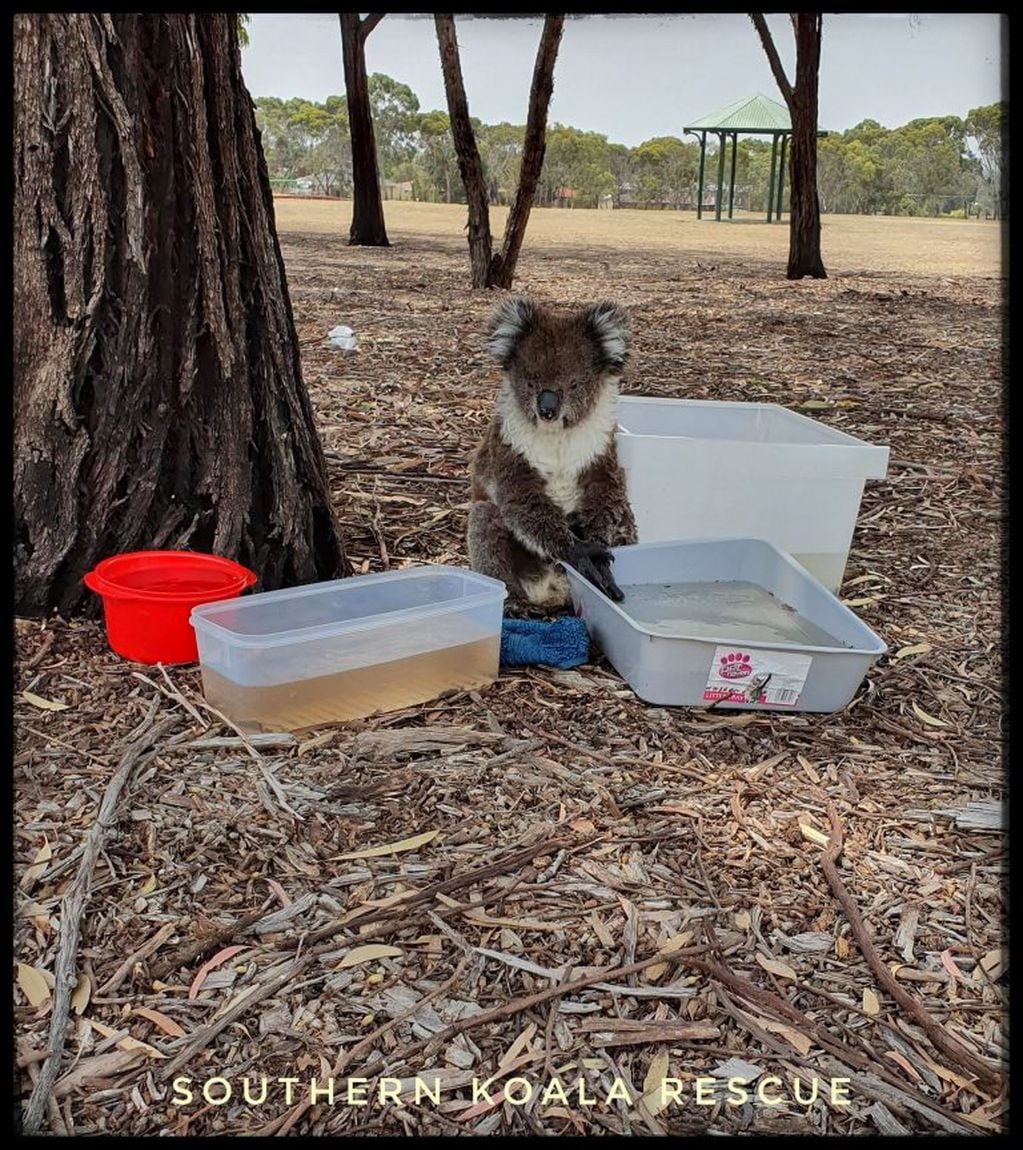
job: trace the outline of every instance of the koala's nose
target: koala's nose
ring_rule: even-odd
[[[537,399],[537,408],[540,417],[545,420],[552,420],[559,414],[561,400],[558,393],[548,390],[544,390],[539,393]]]

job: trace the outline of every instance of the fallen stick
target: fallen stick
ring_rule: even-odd
[[[266,901],[262,907],[248,913],[241,918],[221,928],[206,938],[193,941],[180,947],[151,969],[152,977],[161,981],[166,979],[183,966],[188,966],[197,958],[233,939],[241,936],[263,917],[270,900]]]
[[[158,930],[155,935],[137,949],[131,953],[126,958],[96,992],[96,997],[105,997],[114,991],[132,970],[136,962],[142,961],[154,953],[175,933],[177,928],[174,923],[167,923]]]
[[[701,945],[668,953],[658,953],[641,961],[622,966],[607,966],[571,982],[562,982],[534,994],[514,999],[498,1007],[459,1020],[433,1035],[416,1043],[400,1052],[401,1063],[405,1063],[414,1054],[431,1045],[438,1046],[464,1032],[482,1025],[512,1016],[555,998],[560,997],[611,979],[617,980],[639,972],[654,964],[661,963],[671,964],[687,961],[690,957],[704,952],[705,948]]]
[[[352,1047],[350,1051],[340,1054],[331,1072],[331,1079],[337,1079],[352,1062],[371,1050],[379,1038],[420,1011],[423,1007],[443,994],[453,986],[461,975],[467,962],[459,963],[450,978],[420,999],[407,1011],[382,1024]],[[291,1111],[256,1131],[256,1135],[270,1135],[285,1136],[312,1105],[310,1099],[298,1103]]]
[[[840,1058],[861,1072],[861,1077],[871,1077],[888,1091],[893,1092],[907,1105],[912,1104],[916,1111],[929,1117],[944,1129],[954,1132],[966,1130],[973,1132],[977,1129],[966,1115],[951,1115],[936,1101],[915,1092],[911,1085],[899,1078],[881,1062],[834,1036],[791,1004],[773,992],[760,987],[716,962],[698,957],[686,961],[688,965],[700,970],[747,1001],[791,1021],[834,1058]],[[776,1041],[775,1036],[762,1032],[752,1019],[744,1019],[740,1024],[769,1046]],[[863,1093],[890,1101],[893,1093],[881,1095],[872,1093],[863,1086]],[[839,1066],[840,1074],[845,1075],[848,1068]]]
[[[946,1032],[918,1001],[899,984],[879,955],[870,939],[857,907],[845,886],[837,870],[836,863],[843,850],[843,831],[838,811],[830,798],[827,805],[831,828],[829,843],[821,858],[822,868],[831,888],[845,912],[860,950],[878,981],[904,1011],[921,1026],[931,1043],[959,1065],[982,1082],[993,1093],[997,1093],[1000,1087],[1001,1074],[998,1068],[972,1052]]]
[[[238,1017],[256,1003],[275,993],[290,982],[314,960],[314,955],[308,954],[293,961],[282,971],[262,982],[253,984],[234,998],[223,1012],[215,1017],[211,1022],[192,1034],[171,1060],[163,1065],[155,1075],[158,1080],[165,1081],[175,1073],[198,1051],[209,1046],[218,1035]]]
[[[586,841],[573,838],[540,840],[497,861],[435,884],[396,905],[351,921],[360,932],[365,926],[399,917],[405,919],[412,908],[434,901],[438,894],[449,894],[453,891],[472,885],[477,881],[510,871],[540,855],[556,853],[561,848],[586,845]],[[291,940],[283,945],[281,949],[313,944],[336,934],[349,924],[340,920],[312,932],[301,939]]]
[[[176,715],[168,717],[153,725],[153,720],[159,704],[156,700],[127,747],[106,789],[96,818],[86,834],[83,854],[75,879],[62,898],[50,1029],[47,1043],[49,1056],[41,1068],[24,1113],[23,1130],[30,1135],[38,1133],[59,1071],[61,1056],[64,1048],[72,994],[77,981],[76,962],[83,913],[89,897],[92,875],[96,861],[107,837],[120,795],[132,772],[149,747],[179,721]]]

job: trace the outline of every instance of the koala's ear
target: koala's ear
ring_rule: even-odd
[[[588,334],[596,347],[598,363],[604,371],[620,370],[624,365],[628,357],[629,325],[628,317],[624,310],[612,302],[604,301],[587,308],[583,313],[583,319]]]
[[[512,296],[503,300],[494,311],[487,326],[487,349],[504,367],[508,366],[521,339],[532,327],[535,322],[537,313],[535,305],[526,296]]]

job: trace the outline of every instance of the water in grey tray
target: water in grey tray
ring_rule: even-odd
[[[765,540],[738,538],[642,544],[615,549],[615,577],[626,598],[616,604],[566,566],[576,611],[586,622],[592,638],[640,698],[659,705],[702,706],[714,704],[748,708],[833,712],[849,702],[870,666],[886,651],[885,643],[797,562]]]

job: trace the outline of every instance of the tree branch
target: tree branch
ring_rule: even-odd
[[[786,75],[771,34],[763,13],[749,13],[750,18],[757,30],[777,84],[788,106],[791,115],[793,107],[793,88]]]
[[[360,37],[364,41],[384,17],[386,13],[370,14],[360,21],[358,28]]]

